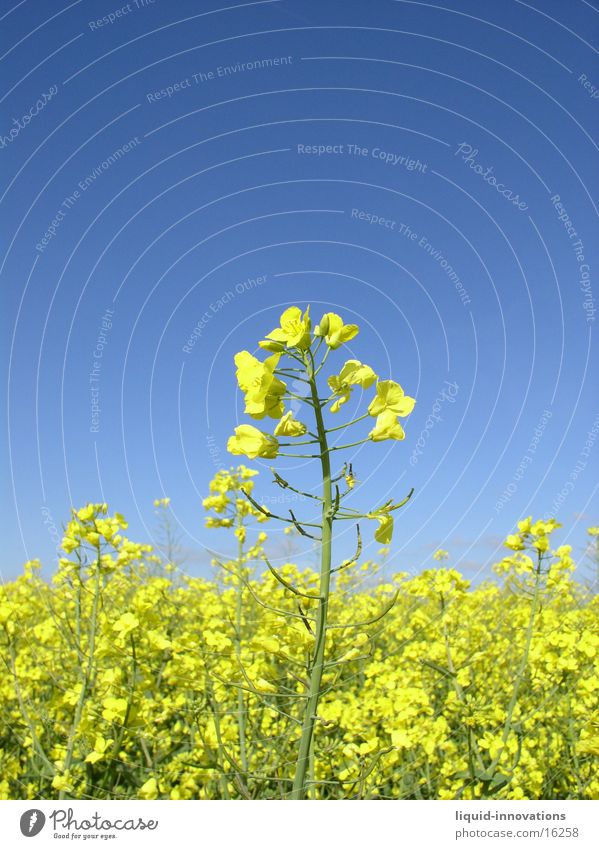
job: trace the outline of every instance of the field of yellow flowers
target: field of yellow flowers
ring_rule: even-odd
[[[325,313],[313,329],[310,309],[291,306],[257,347],[269,354],[263,361],[244,349],[235,355],[237,385],[244,395],[244,414],[261,423],[273,418],[272,433],[246,423],[237,426],[227,445],[230,454],[250,458],[308,460],[318,471],[311,491],[298,490],[272,468],[273,483],[308,500],[316,516],[275,515],[253,496],[256,471],[242,465],[217,473],[203,502],[207,526],[230,532],[234,557],[213,560],[214,579],[188,577],[177,568],[167,511],[165,557],[127,538],[124,516],[109,514],[107,504],[89,504],[73,512],[66,527],[57,572],[50,585],[41,579],[37,561],[28,562],[20,579],[0,587],[0,655],[5,668],[0,684],[0,798],[341,799],[599,799],[598,596],[573,579],[571,547],[552,543],[557,521],[524,519],[505,541],[509,554],[496,565],[497,579],[473,588],[456,570],[445,567],[446,552],[435,553],[439,566],[414,577],[398,573],[389,580],[375,580],[376,564],[362,560],[361,522],[374,528],[374,539],[385,547],[392,542],[396,512],[408,502],[413,491],[364,510],[352,498],[360,490],[351,461],[336,458],[359,446],[405,440],[403,424],[417,402],[395,381],[378,375],[370,365],[348,358],[328,374],[335,357],[360,331],[335,313]],[[271,519],[285,524],[285,532],[310,539],[320,564],[316,570],[268,560],[267,532],[258,529]],[[337,560],[335,529],[341,521],[356,529],[356,551],[351,559]],[[352,394],[362,397],[371,392],[365,411],[356,415]],[[159,511],[170,510],[167,497],[154,502]],[[596,548],[599,528],[591,529]]]
[[[306,667],[315,639],[309,622],[318,575],[288,562],[275,573],[264,566],[266,516],[239,492],[251,493],[255,472],[243,466],[216,474],[204,503],[208,526],[229,527],[238,552],[232,559],[214,562],[214,579],[192,577],[125,536],[126,520],[99,503],[74,511],[63,542],[64,555],[50,584],[41,579],[37,561],[26,563],[23,576],[0,587],[0,735],[0,798],[288,799],[301,731],[301,703],[307,688]],[[584,799],[599,798],[598,634],[599,597],[571,578],[574,565],[569,546],[552,546],[557,523],[525,520],[506,541],[508,556],[496,565],[497,578],[472,588],[460,574],[443,563],[414,577],[399,573],[387,581],[363,580],[376,566],[359,561],[335,574],[330,600],[323,684],[309,756],[307,794],[312,799]]]

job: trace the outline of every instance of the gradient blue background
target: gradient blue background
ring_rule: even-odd
[[[311,304],[315,318],[331,308],[362,327],[347,351],[400,382],[417,400],[404,443],[369,446],[352,457],[361,485],[353,503],[368,508],[415,487],[414,499],[399,517],[390,569],[418,569],[440,545],[470,578],[479,575],[500,556],[500,540],[523,515],[556,516],[565,524],[559,539],[583,551],[586,526],[597,523],[597,440],[571,488],[568,483],[581,458],[588,432],[599,428],[595,315],[584,309],[575,252],[550,198],[559,194],[583,242],[592,278],[598,268],[596,187],[598,102],[579,80],[582,73],[599,88],[597,60],[598,9],[588,2],[452,2],[446,5],[411,2],[267,2],[233,5],[157,0],[95,30],[88,23],[123,7],[111,2],[1,4],[3,90],[0,136],[54,84],[59,92],[0,154],[2,166],[3,444],[2,575],[11,577],[25,558],[40,556],[48,575],[55,557],[56,532],[71,506],[102,499],[128,517],[133,540],[155,536],[154,498],[169,494],[191,572],[205,574],[209,557],[204,547],[227,549],[226,537],[204,529],[201,499],[216,468],[236,461],[225,453],[226,438],[243,415],[231,359],[240,348],[252,349],[289,303]],[[148,94],[218,66],[291,55],[292,63],[192,84],[170,97],[149,103]],[[43,252],[35,249],[64,201],[93,170],[134,137],[140,143],[98,176],[67,213]],[[101,363],[99,432],[92,434],[89,383],[101,318],[107,308],[115,311]],[[455,155],[460,142],[478,150],[476,160],[527,202],[520,211]],[[454,404],[445,400],[415,466],[408,461],[446,380],[459,385]],[[437,261],[417,245],[422,235],[451,263],[469,296],[466,305]],[[424,173],[385,163],[370,154],[374,148],[418,159],[427,166]],[[546,409],[551,413],[525,475],[513,479]],[[317,157],[297,154],[297,144],[344,144],[344,154]],[[351,218],[355,207],[397,221],[394,231]],[[206,310],[211,315],[190,354],[182,349]],[[256,491],[277,498],[265,468]],[[273,557],[285,550],[279,529],[271,526]],[[260,275],[266,282],[241,294],[235,285]],[[419,234],[415,243],[397,233],[401,222]],[[500,510],[495,504],[510,483],[516,487]],[[348,154],[349,143],[369,149],[365,157]],[[307,486],[314,471],[303,467],[296,479]],[[349,551],[353,538],[344,533],[339,551]]]

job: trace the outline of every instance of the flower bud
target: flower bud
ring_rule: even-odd
[[[324,314],[319,324],[315,329],[315,335],[320,336],[326,336],[328,332],[329,328],[329,318],[328,314]]]

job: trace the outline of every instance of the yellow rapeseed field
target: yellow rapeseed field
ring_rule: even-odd
[[[5,670],[0,682],[0,797],[5,798],[140,798],[145,799],[288,798],[292,782],[308,662],[314,638],[308,622],[318,575],[288,562],[277,573],[304,593],[301,604],[269,570],[258,569],[267,535],[254,522],[265,519],[238,490],[251,490],[253,472],[243,466],[215,476],[207,500],[208,524],[229,526],[237,539],[238,557],[215,564],[215,580],[189,577],[125,537],[126,522],[99,503],[74,512],[63,544],[67,550],[51,583],[39,578],[37,561],[27,562],[23,575],[0,589],[0,654]],[[310,757],[309,798],[448,799],[599,798],[598,623],[599,598],[572,579],[573,562],[568,545],[543,550],[542,571],[535,570],[538,557],[554,530],[554,524],[525,522],[506,540],[511,553],[496,566],[499,579],[473,587],[456,571],[441,565],[412,578],[400,573],[365,590],[364,575],[376,566],[367,562],[339,572],[330,603],[323,687]]]
[[[340,454],[358,446],[405,440],[403,424],[416,403],[395,380],[380,378],[368,364],[349,358],[325,378],[330,356],[356,337],[360,328],[326,312],[313,330],[309,308],[290,307],[258,346],[269,353],[263,361],[244,349],[235,356],[237,384],[244,394],[245,414],[256,421],[277,420],[272,432],[240,423],[228,441],[229,453],[253,459],[293,458],[318,469],[314,486],[303,492],[272,469],[275,484],[311,503],[317,516],[276,515],[253,497],[255,471],[243,465],[218,472],[203,503],[208,528],[229,529],[234,556],[213,561],[213,579],[184,575],[168,551],[166,559],[126,537],[127,522],[100,503],[74,510],[66,527],[57,572],[50,584],[41,579],[37,561],[26,563],[23,576],[0,588],[0,654],[5,670],[0,682],[0,798],[283,799],[599,799],[599,744],[598,597],[575,579],[571,546],[554,544],[557,521],[524,519],[504,543],[510,553],[495,566],[496,578],[475,586],[446,564],[447,552],[436,552],[437,566],[416,576],[396,574],[390,580],[376,579],[377,565],[362,559],[362,523],[385,548],[392,542],[396,514],[413,493],[362,510],[353,505],[361,490],[351,462]],[[309,540],[320,562],[316,570],[269,560],[265,522],[285,522],[287,533]],[[335,555],[337,523],[356,530],[356,554],[342,561]],[[372,392],[364,413],[343,418],[353,394]],[[167,497],[154,502],[159,511],[170,510]],[[349,443],[343,431],[355,429]],[[599,528],[589,530],[596,544]]]

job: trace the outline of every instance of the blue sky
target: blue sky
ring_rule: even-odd
[[[472,577],[498,558],[500,540],[523,515],[556,516],[564,525],[560,538],[582,551],[587,525],[596,524],[599,417],[596,329],[597,210],[598,8],[587,2],[396,2],[263,2],[223,5],[201,2],[25,2],[1,5],[3,90],[0,125],[3,308],[2,574],[11,577],[28,557],[40,556],[50,570],[59,529],[71,506],[102,499],[128,517],[132,539],[151,539],[156,528],[152,499],[170,495],[192,573],[206,570],[205,546],[227,548],[226,538],[204,528],[201,501],[215,468],[234,462],[225,451],[227,437],[244,417],[231,359],[237,350],[254,348],[288,304],[311,305],[315,316],[332,309],[362,328],[346,351],[404,386],[418,400],[403,443],[368,446],[352,457],[361,484],[354,503],[367,509],[414,486],[416,495],[397,519],[393,568],[420,568],[438,546],[449,549],[454,563]],[[265,465],[256,492],[276,499]],[[281,531],[272,526],[272,554],[282,556]],[[301,467],[296,479],[309,486],[318,469]],[[338,550],[350,550],[350,535],[343,535]]]

